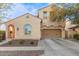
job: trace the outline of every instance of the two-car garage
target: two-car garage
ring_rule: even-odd
[[[42,38],[61,38],[62,37],[62,33],[61,29],[43,29],[42,28],[41,33]]]

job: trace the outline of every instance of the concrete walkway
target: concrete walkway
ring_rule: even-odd
[[[26,47],[0,47],[0,56],[38,56],[42,54],[43,54],[44,50],[40,47],[28,47],[24,46]]]
[[[0,41],[0,45],[6,44],[7,43],[13,40],[5,40],[1,42]]]
[[[40,47],[41,45],[44,49],[44,51],[45,53],[41,55],[43,56],[79,56],[79,44],[75,42],[68,40],[63,40],[65,39],[61,40],[63,39],[58,40],[56,39],[43,39],[45,40],[41,40],[39,44]]]

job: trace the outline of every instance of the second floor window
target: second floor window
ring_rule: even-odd
[[[47,19],[47,12],[45,10],[43,13],[43,18],[46,19]]]

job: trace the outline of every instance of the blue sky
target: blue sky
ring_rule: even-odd
[[[48,5],[48,3],[14,3],[12,7],[11,6],[12,9],[8,11],[7,12],[7,16],[3,19],[2,19],[4,22],[12,19],[22,15],[26,13],[30,13],[31,14],[36,15],[38,11],[37,10],[44,7]],[[5,25],[3,23],[0,27],[1,30],[5,30]]]
[[[44,7],[48,5],[48,3],[15,3],[13,7],[12,5],[12,10],[10,12],[10,10],[6,12],[8,13],[5,19],[3,20],[5,21],[9,19],[12,19],[17,17],[26,13],[30,13],[36,15],[38,11],[37,10]]]
[[[7,15],[5,19],[2,19],[5,21],[15,18],[26,13],[30,13],[36,15],[38,11],[37,10],[44,7],[48,5],[48,3],[14,3],[11,10],[7,11],[8,14]],[[69,8],[69,4],[63,4],[60,6],[64,5],[63,6],[67,7],[68,6]]]

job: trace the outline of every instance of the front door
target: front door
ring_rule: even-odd
[[[8,38],[15,38],[15,30],[14,25],[9,25],[8,28]]]

